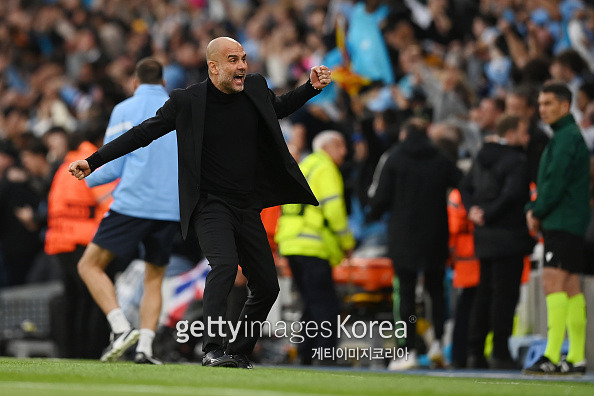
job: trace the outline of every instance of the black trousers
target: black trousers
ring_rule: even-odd
[[[445,313],[444,276],[445,272],[444,265],[428,265],[424,271],[424,288],[428,292],[431,299],[431,304],[432,320],[436,339],[441,341],[444,331]],[[410,321],[409,319],[412,315],[416,315],[415,294],[418,272],[409,270],[400,266],[396,266],[395,270],[400,282],[400,314],[401,320],[407,323],[407,337],[405,341],[405,347],[412,349],[416,349],[415,341],[416,335],[416,321]]]
[[[239,316],[241,324],[237,338],[228,344],[227,354],[251,354],[260,332],[260,322],[265,320],[280,291],[277,276],[276,268],[265,230],[260,217],[260,208],[239,209],[210,194],[202,194],[191,219],[202,250],[212,269],[207,276],[204,294],[204,327],[208,330],[208,322],[226,320],[227,302],[228,296],[234,284],[238,263],[248,281],[247,285],[249,292],[248,297]],[[225,340],[216,324],[210,334],[205,330],[203,340],[203,351],[208,351],[225,346]]]
[[[519,297],[519,290],[523,268],[523,256],[517,256],[493,259],[480,259],[480,281],[477,290],[471,316],[468,355],[479,358],[483,356],[485,340],[489,331],[493,329],[493,348],[492,357],[505,360],[511,359],[508,347],[508,339],[512,333],[515,310]]]
[[[339,312],[339,301],[336,294],[333,280],[331,267],[328,261],[320,258],[304,256],[287,256],[292,273],[293,281],[301,296],[303,303],[303,313],[301,321],[306,323],[311,322],[316,322],[320,330],[322,322],[327,321],[331,323],[323,327],[330,329],[330,333],[319,331],[315,332],[314,337],[309,337],[306,331],[300,332],[304,339],[297,347],[301,364],[312,364],[313,348],[331,348],[337,346],[337,323]]]
[[[454,328],[452,338],[452,365],[456,368],[462,368],[466,366],[468,343],[469,324],[477,287],[471,287],[462,289],[457,302],[454,323]]]
[[[98,359],[109,342],[109,325],[104,314],[93,299],[86,286],[80,277],[77,270],[77,264],[85,250],[85,246],[79,246],[72,252],[56,254],[62,273],[65,301],[63,322],[64,326],[64,332],[56,337],[61,357],[89,359]],[[113,279],[112,273],[108,272],[108,276]]]

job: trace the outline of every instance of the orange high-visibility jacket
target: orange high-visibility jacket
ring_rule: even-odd
[[[48,205],[48,227],[45,243],[45,252],[50,255],[74,251],[77,245],[87,245],[91,242],[101,220],[112,202],[111,193],[118,181],[90,189],[85,182],[77,180],[68,171],[69,164],[78,159],[87,157],[96,151],[96,147],[91,142],[83,142],[77,149],[69,152],[54,177],[49,194]]]
[[[450,238],[449,242],[452,253],[454,268],[453,286],[456,288],[467,288],[477,286],[480,280],[480,267],[479,260],[475,257],[473,230],[474,228],[472,223],[467,217],[467,212],[463,204],[459,190],[455,189],[449,194],[447,207]]]

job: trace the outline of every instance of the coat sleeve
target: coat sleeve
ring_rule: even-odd
[[[105,145],[87,159],[92,171],[104,164],[131,152],[141,147],[145,147],[153,141],[166,134],[172,131],[176,128],[175,122],[177,111],[173,94],[157,112],[155,116],[144,121],[137,126],[132,128],[114,140]]]
[[[394,152],[384,161],[380,160],[377,167],[382,169],[376,169],[376,173],[379,173],[379,177],[376,189],[372,192],[370,186],[370,211],[367,216],[366,220],[374,220],[379,219],[382,214],[388,210],[393,196],[393,193],[396,180],[396,174],[393,169],[393,160]]]
[[[272,103],[278,119],[283,118],[291,114],[303,106],[307,101],[321,92],[321,90],[315,90],[309,81],[294,89],[280,96],[276,96],[272,90],[268,89],[268,94]]]

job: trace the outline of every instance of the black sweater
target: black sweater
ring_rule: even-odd
[[[256,197],[254,191],[254,177],[258,160],[257,156],[258,132],[261,121],[257,110],[245,93],[225,94],[219,90],[208,80],[207,93],[205,127],[204,132],[201,171],[201,188],[202,192],[214,194],[235,206],[246,207],[254,203]]]

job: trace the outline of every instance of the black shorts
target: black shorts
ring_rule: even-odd
[[[562,269],[570,273],[581,274],[584,268],[584,238],[564,231],[554,230],[543,230],[544,244],[544,266]]]
[[[160,220],[142,219],[121,214],[110,210],[102,220],[92,242],[121,258],[132,259],[131,255],[137,251],[140,243],[144,245],[144,260],[158,266],[165,266],[169,261],[175,235],[180,232],[180,227],[178,222]]]

